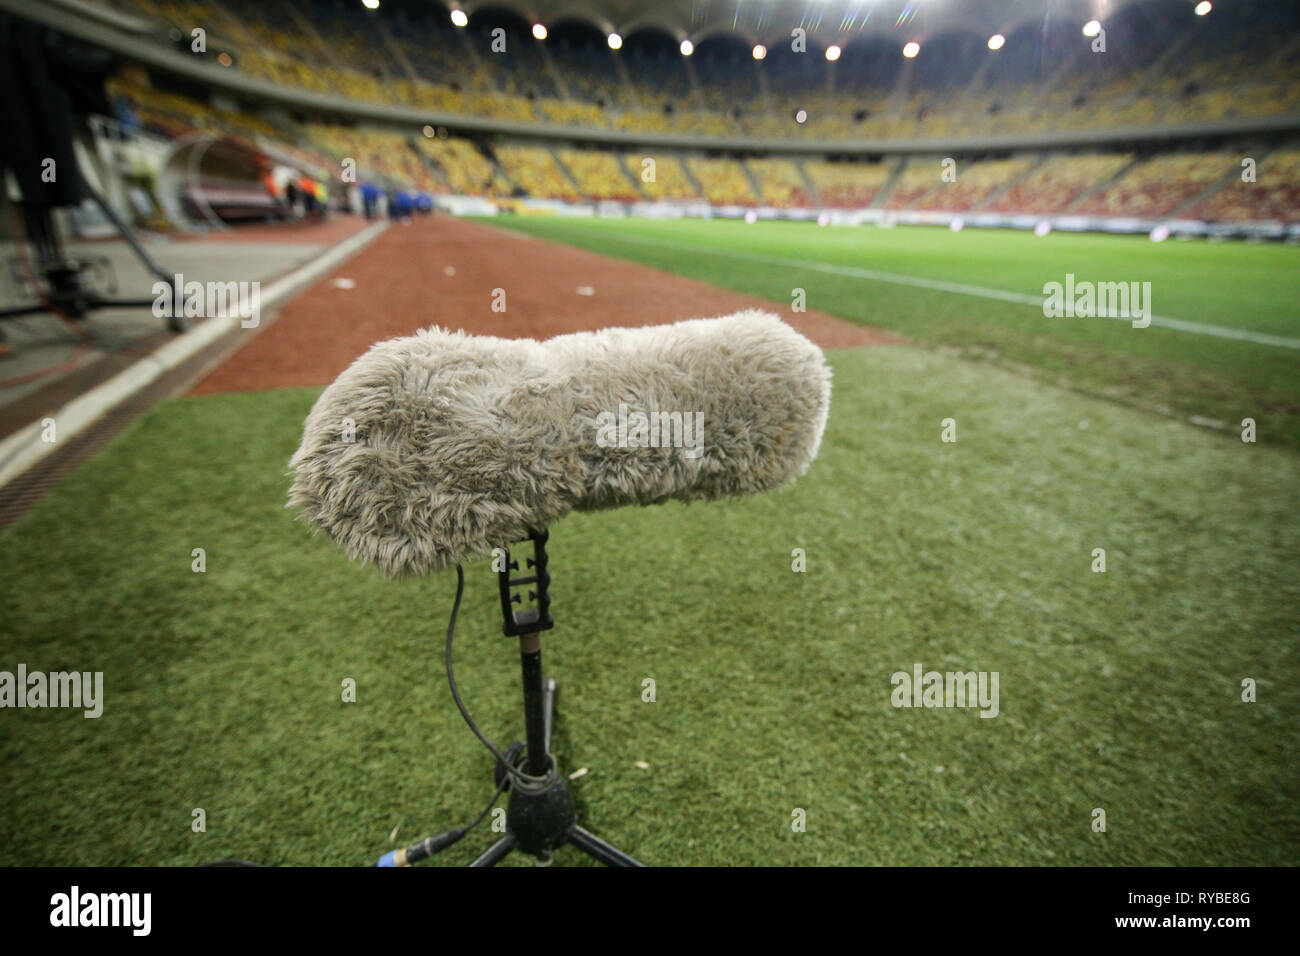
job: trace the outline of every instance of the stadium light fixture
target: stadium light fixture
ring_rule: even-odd
[[[1198,16],[1206,16],[1213,8],[1212,3],[1207,0],[1202,0],[1194,7],[1194,13]]]
[[[795,120],[797,124],[801,125],[807,122],[808,115],[805,109],[799,109],[795,114]]]
[[[1101,29],[1101,24],[1096,20],[1090,20],[1082,28],[1083,35],[1087,37],[1093,37],[1097,36]]]
[[[468,22],[468,18],[465,12],[460,9],[453,9],[450,13],[450,18],[453,25],[457,27],[465,27]]]
[[[378,9],[380,4],[379,0],[362,0],[362,5],[366,8],[372,10]]]
[[[622,48],[623,42],[622,36],[615,32],[611,32],[607,38],[607,42],[610,49],[616,51]]]
[[[694,44],[688,39],[682,40],[679,48],[682,55],[687,57],[691,56],[694,50]]]
[[[990,50],[995,51],[1000,50],[1005,44],[1005,37],[1001,34],[993,34],[988,40],[987,45]]]
[[[902,52],[904,57],[909,58],[914,58],[918,55],[920,48],[920,44],[915,41],[910,41],[904,45]]]
[[[532,27],[532,33],[535,38],[540,41],[546,39],[548,34],[547,28],[542,23],[535,23]]]
[[[836,61],[840,58],[842,51],[838,45],[831,45],[826,49],[825,54],[826,60],[832,62]]]
[[[763,60],[767,54],[767,50],[765,46],[761,44],[756,44],[752,50],[752,55],[755,60]]]

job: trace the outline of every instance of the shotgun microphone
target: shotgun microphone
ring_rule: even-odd
[[[351,558],[375,563],[389,577],[436,571],[529,537],[570,511],[724,498],[770,490],[802,476],[817,453],[829,412],[830,372],[820,348],[770,313],[751,310],[720,318],[562,335],[545,341],[475,336],[434,328],[374,345],[324,390],[306,419],[302,444],[292,458],[289,506],[344,547]]]

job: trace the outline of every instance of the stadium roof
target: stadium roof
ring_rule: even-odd
[[[627,36],[640,29],[657,28],[680,38],[696,41],[718,34],[734,34],[752,41],[766,41],[789,35],[793,27],[802,26],[821,43],[844,42],[858,36],[895,36],[901,39],[919,39],[954,30],[1008,34],[1029,23],[1084,24],[1095,18],[1104,24],[1107,17],[1141,0],[909,0],[433,0],[449,9],[460,8],[471,16],[478,10],[509,8],[525,19],[550,25],[566,20],[583,20],[602,30]],[[1173,0],[1191,9],[1194,0]]]

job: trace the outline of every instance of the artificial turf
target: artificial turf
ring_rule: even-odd
[[[587,827],[652,864],[1292,864],[1299,850],[1297,744],[1297,459],[1290,449],[1253,445],[931,350],[891,347],[833,352],[834,398],[824,448],[808,474],[788,490],[738,501],[572,515],[550,528],[555,626],[543,643],[547,671],[561,681],[556,746],[563,770],[589,769],[573,786]],[[0,536],[0,669],[104,671],[104,716],[31,708],[0,713],[0,863],[185,864],[234,856],[272,864],[367,864],[394,846],[469,820],[490,794],[491,758],[463,726],[446,689],[440,655],[455,575],[393,583],[355,565],[285,511],[286,469],[314,390],[178,398],[155,407]],[[470,566],[457,643],[458,682],[478,723],[501,744],[522,733],[516,646],[501,634],[493,574],[482,560]],[[984,720],[973,710],[892,708],[890,675],[913,668],[1000,672],[1000,715]],[[482,827],[439,860],[466,863],[494,837]],[[957,442],[941,442],[941,419],[957,419]],[[1258,681],[1258,702],[1241,702],[1242,679]],[[1107,549],[1107,572],[1090,571],[1095,547]],[[192,572],[192,549],[206,549],[206,573]],[[1107,811],[1107,832],[1092,832],[1094,808]],[[806,549],[806,572],[792,571],[792,549]],[[191,831],[193,809],[206,811],[207,832]],[[356,680],[357,702],[341,701],[344,679]],[[795,809],[806,810],[807,832],[792,832]],[[657,701],[642,701],[644,679],[656,681]],[[588,862],[564,848],[557,863]]]
[[[969,228],[957,233],[939,227],[821,228],[812,223],[723,220],[580,219],[539,216],[492,218],[492,223],[700,279],[791,307],[794,289],[804,289],[807,307],[900,332],[920,343],[960,350],[962,355],[1159,412],[1202,419],[1239,433],[1241,419],[1254,418],[1259,441],[1300,448],[1300,350],[1158,327],[1135,329],[1131,323],[1101,318],[1048,318],[1034,306],[805,268],[798,263],[871,270],[924,281],[955,283],[1041,298],[1046,282],[1064,283],[1067,273],[1089,282],[1150,282],[1153,311],[1158,316],[1300,340],[1300,249],[1293,245],[1170,240],[1157,244],[1142,236],[1053,233],[1041,238],[1029,232]]]

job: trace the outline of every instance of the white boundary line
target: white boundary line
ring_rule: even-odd
[[[601,237],[625,242],[659,246],[687,251],[735,258],[895,284],[1035,306],[1042,309],[1044,297],[855,267],[834,265],[820,262],[779,257],[750,252],[718,248],[645,237],[624,235],[610,231],[600,233]],[[1180,331],[1291,349],[1300,349],[1300,339],[1279,336],[1162,316],[1153,316],[1150,324]]]
[[[225,335],[240,329],[240,316],[214,318],[203,321],[111,378],[0,441],[0,489],[56,449],[59,442],[46,443],[39,439],[44,418],[54,418],[59,439],[75,435],[100,418],[109,410]],[[272,307],[285,300],[362,249],[389,225],[381,220],[329,248],[317,258],[268,283],[261,293],[260,307]]]

